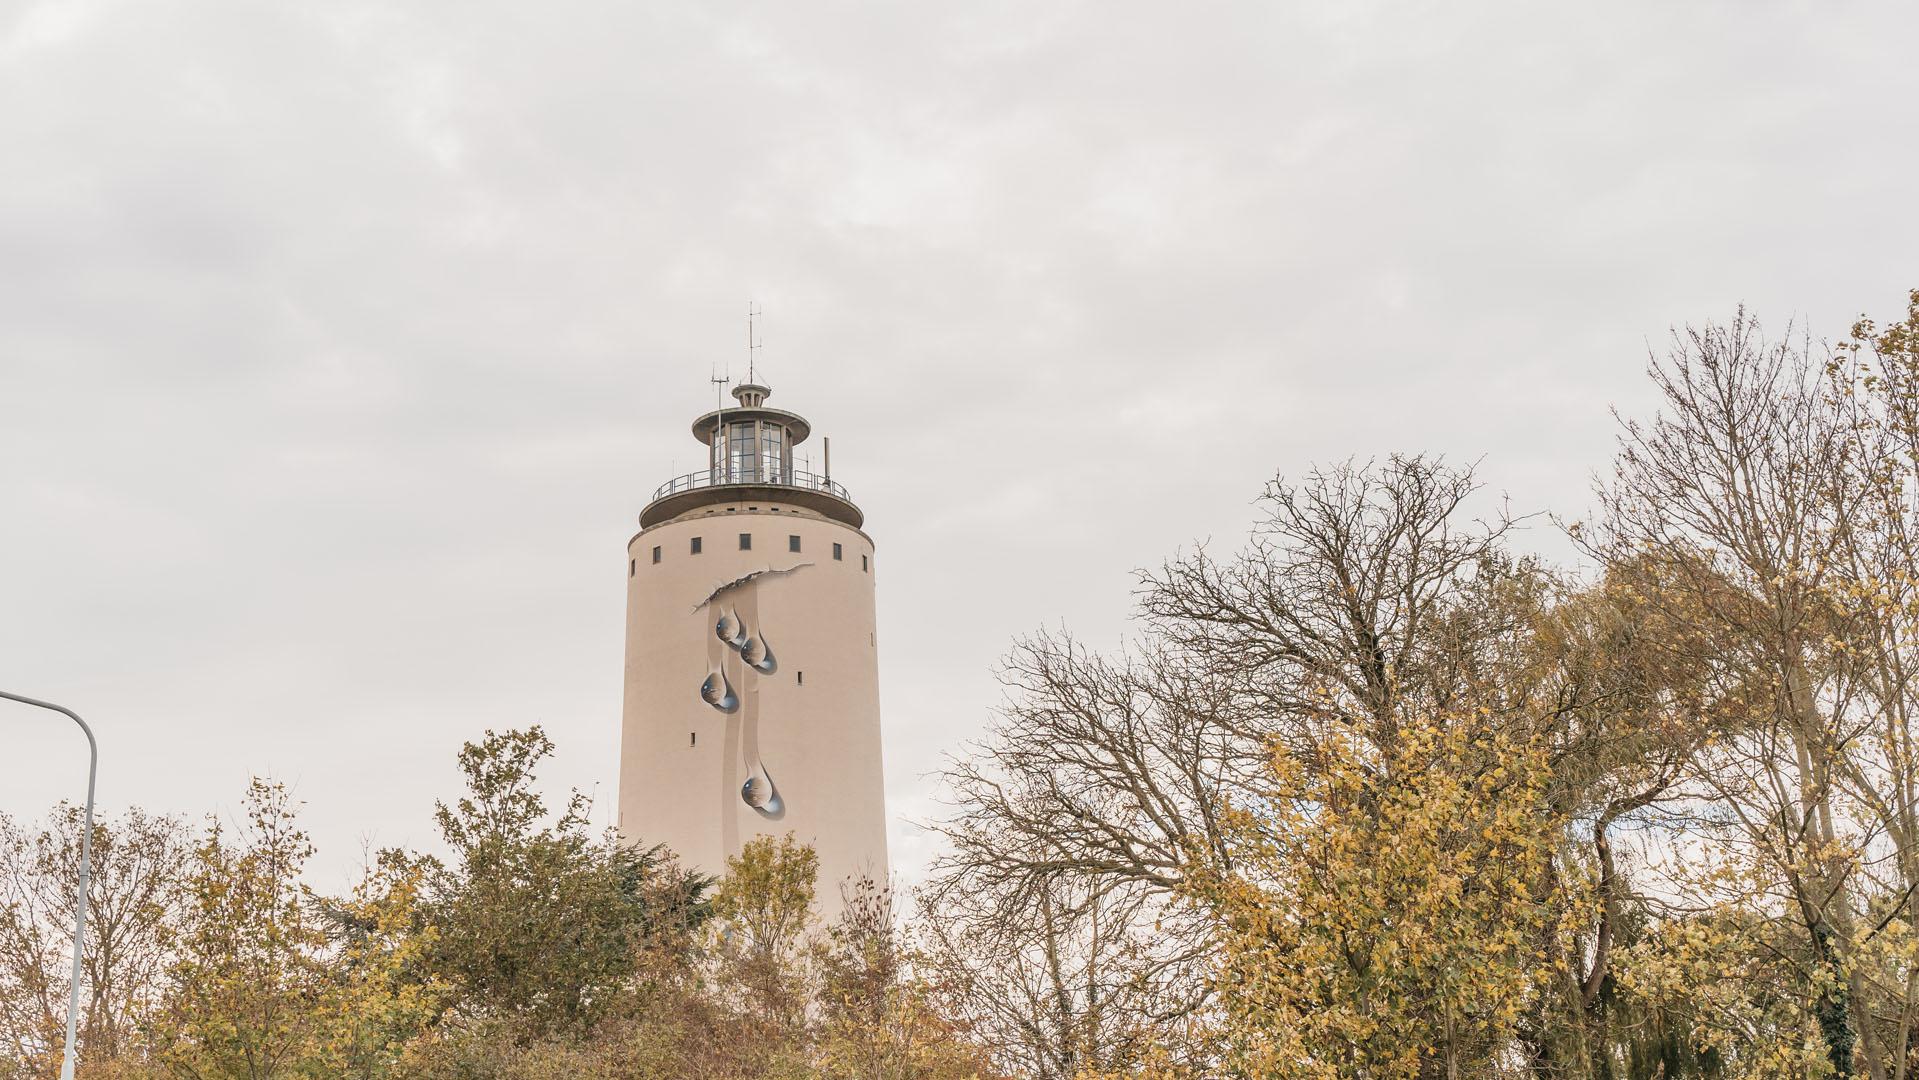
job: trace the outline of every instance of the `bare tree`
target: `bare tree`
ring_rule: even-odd
[[[1862,1031],[1868,1055],[1894,1080],[1911,1075],[1919,1015],[1919,963],[1913,962],[1914,927],[1919,927],[1919,680],[1919,488],[1919,291],[1913,292],[1906,318],[1882,331],[1863,319],[1827,367],[1829,396],[1841,418],[1849,423],[1849,462],[1860,496],[1838,530],[1842,560],[1838,581],[1826,593],[1835,611],[1829,662],[1853,693],[1833,704],[1849,706],[1854,715],[1839,725],[1850,736],[1835,756],[1838,786],[1863,824],[1855,874],[1866,926],[1855,938],[1851,968],[1866,993],[1871,1018]]]
[[[149,815],[135,808],[115,819],[96,819],[92,844],[88,937],[83,973],[84,992],[79,1037],[82,1061],[99,1063],[122,1058],[137,1049],[139,1024],[161,988],[167,959],[166,930],[178,911],[191,838],[186,824],[175,818]],[[75,903],[82,819],[79,808],[63,803],[37,828],[24,828],[0,814],[0,1054],[29,1067],[56,1057],[67,997],[67,957]]]
[[[1130,1036],[1160,1040],[1191,1028],[1209,1006],[1215,923],[1188,887],[1196,875],[1220,877],[1235,872],[1231,811],[1278,799],[1267,760],[1276,745],[1304,758],[1337,751],[1328,734],[1357,717],[1373,742],[1388,745],[1407,709],[1446,710],[1483,698],[1511,710],[1519,701],[1500,699],[1526,613],[1497,597],[1535,575],[1499,552],[1508,521],[1465,522],[1459,508],[1476,488],[1471,473],[1428,458],[1396,457],[1382,464],[1316,470],[1296,485],[1275,480],[1260,501],[1265,514],[1247,549],[1222,563],[1203,548],[1141,575],[1140,607],[1146,640],[1116,657],[1100,656],[1065,633],[1041,633],[1018,643],[1001,671],[1010,695],[988,740],[950,765],[945,777],[958,811],[939,826],[952,844],[922,899],[940,913],[933,935],[990,1001],[978,1005],[1009,1045],[1023,1040],[1029,1069],[1119,1053]]]
[[[1182,954],[1180,964],[1170,964],[1153,912],[1167,912],[1153,895],[1083,876],[1058,878],[1037,894],[1027,894],[1032,906],[1009,920],[996,895],[953,891],[934,903],[923,896],[912,961],[936,1008],[988,1052],[1004,1073],[1041,1080],[1066,1080],[1085,1075],[1128,1072],[1149,1059],[1176,1065],[1200,1065],[1214,1056],[1208,1037],[1192,1015],[1198,973],[1194,957]]]
[[[1394,456],[1383,464],[1346,464],[1309,473],[1302,484],[1271,483],[1261,501],[1265,516],[1246,551],[1222,563],[1202,549],[1142,577],[1141,611],[1156,634],[1249,697],[1249,717],[1271,718],[1239,732],[1259,738],[1316,739],[1315,717],[1369,717],[1377,742],[1391,742],[1397,717],[1407,708],[1444,708],[1471,677],[1470,658],[1453,648],[1466,637],[1433,634],[1446,602],[1494,558],[1511,523],[1503,518],[1487,523],[1462,521],[1461,506],[1477,488],[1472,472],[1431,458]]]
[[[1683,717],[1700,696],[1697,670],[1647,645],[1652,615],[1620,580],[1585,589],[1505,550],[1511,519],[1472,520],[1463,509],[1477,488],[1471,470],[1424,457],[1395,457],[1381,463],[1340,465],[1269,485],[1251,543],[1223,560],[1202,548],[1141,575],[1142,640],[1115,656],[1100,655],[1062,631],[1019,641],[1001,670],[1009,696],[988,739],[949,765],[945,777],[956,811],[939,826],[952,845],[921,897],[929,935],[963,1010],[988,1031],[1003,1060],[1040,1076],[1087,1068],[1119,1069],[1147,1044],[1176,1045],[1203,1071],[1219,1003],[1213,999],[1221,926],[1206,885],[1249,873],[1239,857],[1247,832],[1300,816],[1273,812],[1299,797],[1273,768],[1275,755],[1309,773],[1357,766],[1388,792],[1419,759],[1401,746],[1404,731],[1430,731],[1437,717],[1482,716],[1516,743],[1543,748],[1553,765],[1547,814],[1567,824],[1564,844],[1527,870],[1536,894],[1564,904],[1537,950],[1561,960],[1562,985],[1542,986],[1519,1053],[1542,1075],[1569,1075],[1604,1056],[1604,1022],[1594,1019],[1624,912],[1636,904],[1613,832],[1667,797],[1700,730]],[[1500,760],[1448,765],[1495,771]]]
[[[1826,392],[1808,341],[1766,342],[1743,310],[1730,325],[1687,330],[1649,371],[1664,400],[1661,414],[1647,424],[1626,421],[1614,474],[1601,490],[1604,521],[1593,548],[1614,566],[1640,566],[1650,601],[1688,644],[1711,640],[1722,736],[1701,747],[1689,774],[1711,809],[1699,821],[1774,876],[1775,900],[1788,906],[1799,925],[1817,999],[1814,1009],[1831,1067],[1841,1076],[1852,1072],[1857,1041],[1876,1038],[1857,973],[1844,962],[1855,925],[1855,846],[1865,838],[1847,824],[1840,796],[1847,748],[1860,736],[1856,679],[1833,659],[1837,612],[1830,600],[1846,556],[1847,532],[1866,496],[1846,401]],[[1873,1077],[1883,1076],[1881,1053],[1868,1053]]]

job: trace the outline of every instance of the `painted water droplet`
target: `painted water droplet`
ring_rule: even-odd
[[[763,814],[770,816],[780,814],[783,809],[783,802],[769,774],[763,764],[756,763],[754,771],[741,786],[741,797],[747,804]]]
[[[739,700],[723,671],[716,670],[709,674],[700,687],[700,697],[706,703],[724,713],[732,713],[738,708]]]
[[[743,622],[735,611],[720,614],[715,624],[715,634],[719,639],[735,649],[740,648],[747,636]]]
[[[750,667],[765,675],[773,674],[777,669],[777,662],[773,652],[763,635],[756,635],[748,640],[741,648],[741,656]]]

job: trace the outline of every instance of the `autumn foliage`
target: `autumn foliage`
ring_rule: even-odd
[[[1119,653],[1098,653],[1060,631],[1020,641],[1004,663],[1009,699],[990,737],[947,770],[957,809],[942,825],[951,845],[921,901],[939,928],[929,963],[970,980],[954,1001],[1001,1060],[1034,1077],[1866,1077],[1903,1080],[1919,1061],[1919,766],[1912,723],[1919,690],[1919,301],[1888,329],[1863,320],[1839,346],[1765,336],[1752,318],[1680,332],[1647,369],[1663,403],[1651,418],[1622,418],[1618,456],[1597,482],[1595,513],[1554,523],[1581,559],[1564,569],[1519,553],[1514,520],[1481,492],[1472,470],[1418,454],[1335,465],[1269,486],[1250,542],[1225,554],[1201,547],[1140,575],[1138,637]]]
[[[488,734],[459,753],[466,791],[436,809],[442,853],[379,852],[347,896],[317,895],[303,882],[310,846],[284,789],[256,780],[243,822],[200,825],[131,812],[95,827],[97,935],[82,1000],[83,1077],[806,1078],[810,1080],[1195,1078],[1648,1080],[1910,1076],[1919,1059],[1919,296],[1898,323],[1860,322],[1839,345],[1767,336],[1749,316],[1678,333],[1647,370],[1662,402],[1652,416],[1622,418],[1616,458],[1598,476],[1591,515],[1531,522],[1568,556],[1561,566],[1523,551],[1520,525],[1467,468],[1417,453],[1331,465],[1269,484],[1245,545],[1180,552],[1138,576],[1136,635],[1120,650],[1098,651],[1061,629],[1017,641],[1000,666],[1008,696],[985,739],[955,752],[945,774],[944,853],[904,905],[885,882],[824,882],[799,837],[755,839],[715,878],[682,868],[668,851],[593,833],[581,798],[549,812],[533,779],[552,747],[538,730]],[[63,957],[79,818],[63,806],[33,826],[0,818],[0,1079],[53,1076],[66,990]],[[825,889],[843,898],[829,925],[818,918]]]
[[[105,973],[81,1023],[82,1076],[107,1078],[490,1078],[603,1077],[992,1078],[982,1054],[925,1004],[924,988],[903,965],[887,887],[853,882],[843,919],[820,925],[813,851],[789,838],[753,840],[717,880],[680,869],[669,854],[590,834],[583,799],[550,816],[534,787],[534,768],[552,749],[539,729],[490,734],[460,752],[468,791],[437,814],[449,858],[381,851],[348,896],[320,896],[302,882],[311,848],[286,789],[260,779],[247,792],[245,820],[202,827],[137,814],[97,823],[96,968]],[[0,986],[5,1005],[0,1077],[56,1076],[64,985],[59,926],[78,818],[62,807],[37,831],[0,821],[8,885]]]

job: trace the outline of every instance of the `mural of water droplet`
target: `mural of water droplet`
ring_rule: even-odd
[[[700,687],[700,697],[706,703],[724,713],[732,713],[738,708],[739,700],[724,673],[716,670],[708,675]]]
[[[720,614],[715,624],[715,634],[719,639],[735,649],[739,649],[747,637],[743,622],[735,611]]]
[[[756,764],[752,774],[741,786],[742,800],[761,813],[769,816],[779,814],[783,809],[783,803],[769,774],[762,764]]]
[[[777,671],[777,662],[773,652],[763,635],[756,635],[748,640],[741,648],[741,655],[747,664],[762,674],[769,675]]]

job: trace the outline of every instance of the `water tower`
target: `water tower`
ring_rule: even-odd
[[[839,882],[860,873],[887,880],[886,832],[878,687],[874,548],[861,511],[831,475],[830,446],[817,473],[796,467],[795,451],[812,432],[803,416],[766,405],[769,388],[751,380],[732,388],[734,403],[698,417],[691,432],[707,448],[705,467],[661,484],[639,516],[640,531],[628,543],[625,681],[619,796],[620,829],[632,842],[667,845],[692,866],[714,874],[754,836],[793,834],[819,852],[819,906],[829,914],[839,908]]]

